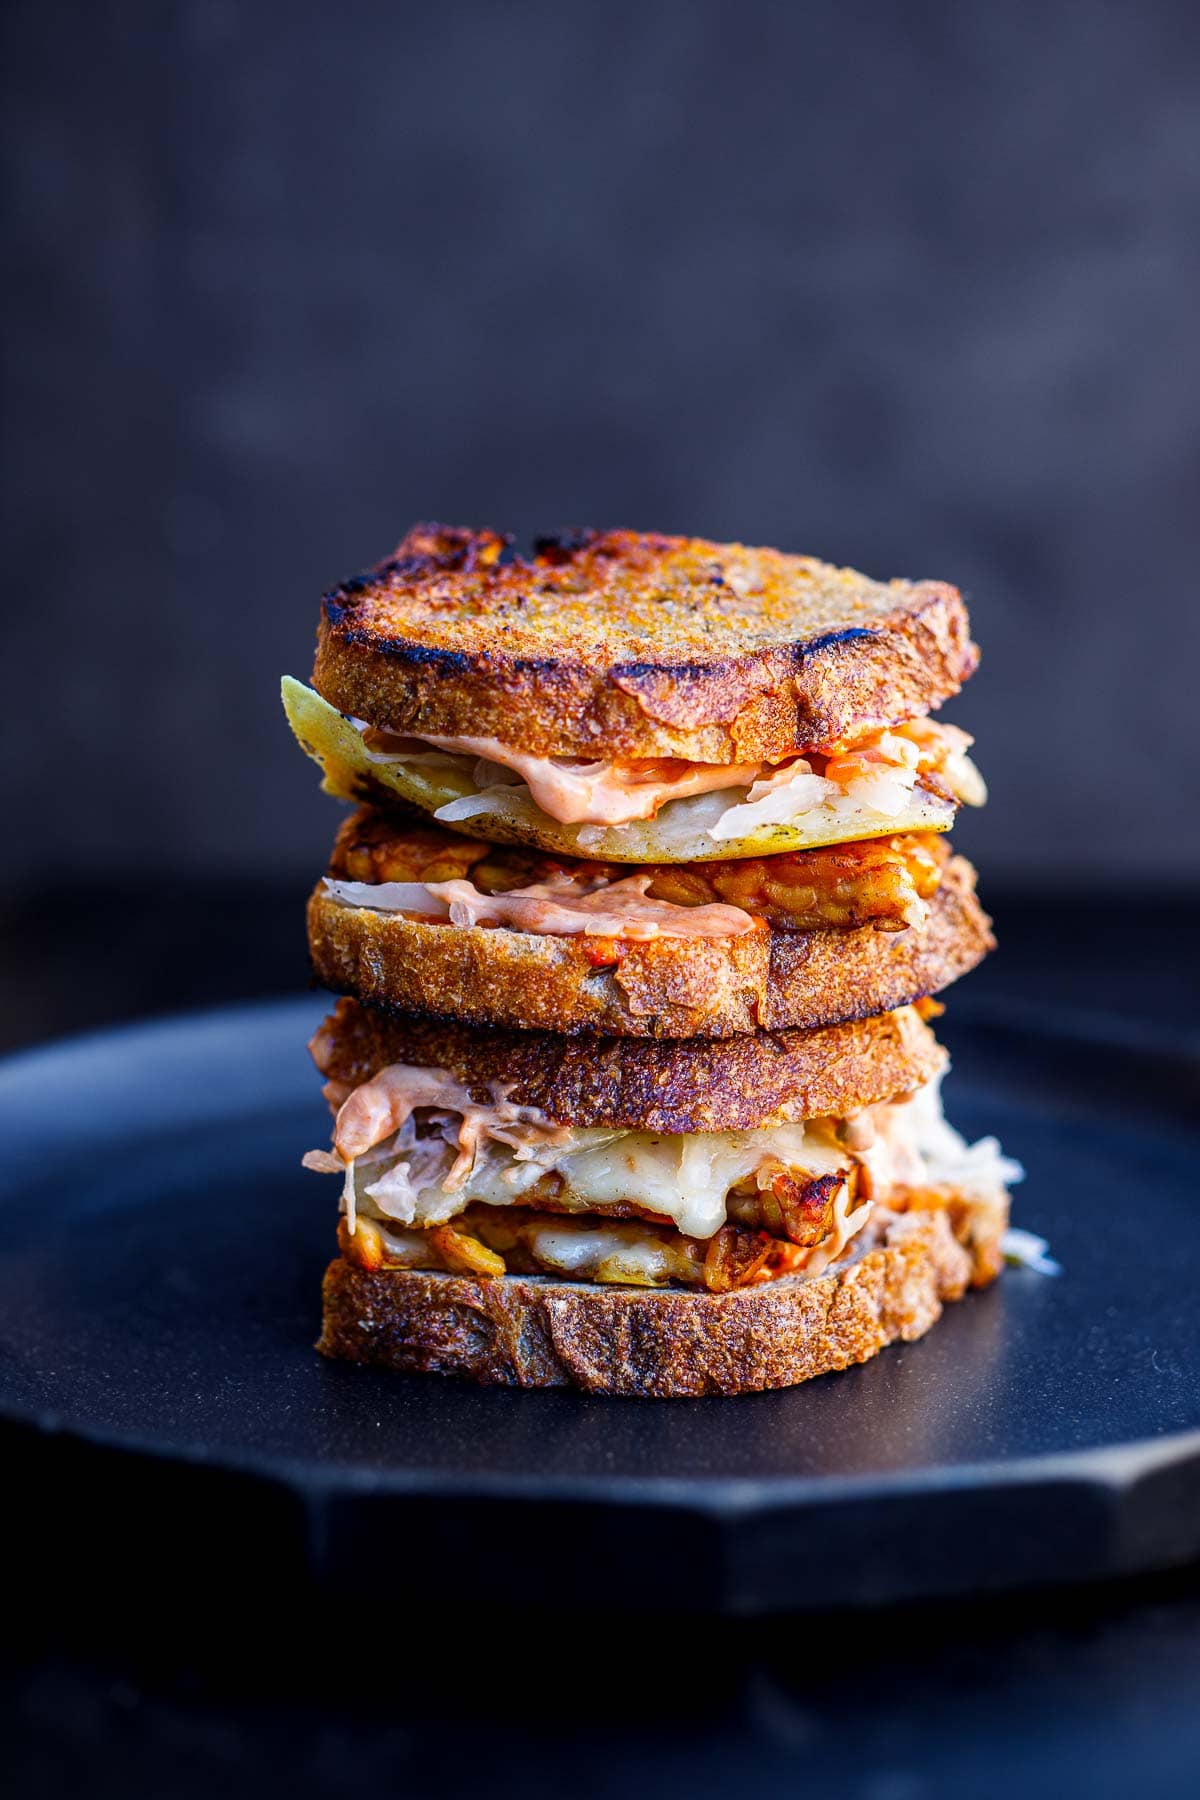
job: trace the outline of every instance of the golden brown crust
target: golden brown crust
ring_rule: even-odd
[[[903,1220],[886,1242],[840,1273],[813,1280],[786,1278],[721,1296],[693,1291],[617,1288],[513,1276],[490,1280],[412,1271],[365,1271],[338,1257],[325,1276],[323,1332],[318,1347],[325,1355],[412,1372],[449,1374],[491,1385],[531,1387],[573,1386],[590,1392],[641,1397],[728,1395],[785,1387],[869,1359],[890,1341],[920,1338],[940,1316],[944,1301],[960,1298],[973,1278],[972,1255],[956,1239],[944,1211]]]
[[[467,1087],[507,1086],[511,1101],[537,1107],[554,1120],[581,1128],[609,1126],[666,1133],[752,1129],[782,1113],[791,1118],[842,1117],[920,1086],[945,1065],[945,1054],[929,1029],[910,1009],[811,1031],[760,1032],[722,1039],[652,1040],[626,1038],[567,1038],[550,1033],[505,1031],[385,1014],[344,999],[313,1044],[323,1074],[347,1085],[357,1085],[391,1062],[448,1069]]]
[[[659,940],[629,947],[616,967],[596,960],[615,953],[598,941],[431,923],[336,904],[319,883],[308,905],[309,944],[316,978],[335,992],[353,995],[370,1005],[522,1029],[649,1038],[720,1037],[761,1029],[811,1028],[893,1009],[940,990],[978,963],[994,945],[989,922],[974,896],[974,870],[964,858],[948,862],[924,925],[895,933],[867,926],[846,930],[754,933],[721,941]]]
[[[770,550],[619,530],[542,542],[533,558],[501,561],[506,541],[493,532],[419,524],[384,563],[324,596],[312,684],[331,704],[386,730],[423,736],[492,736],[526,752],[611,758],[673,756],[714,763],[778,759],[799,748],[840,739],[858,729],[923,714],[956,692],[978,663],[961,595],[938,582],[875,582],[857,572]]]

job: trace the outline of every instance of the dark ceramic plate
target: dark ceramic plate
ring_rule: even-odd
[[[653,1594],[662,1604],[750,1610],[884,1600],[1168,1567],[1200,1554],[1200,1357],[1197,1066],[1184,1046],[960,1014],[946,1032],[957,1066],[947,1088],[952,1117],[971,1135],[994,1131],[1030,1171],[1016,1198],[1019,1222],[1050,1238],[1062,1276],[1017,1271],[951,1309],[923,1342],[890,1348],[870,1364],[790,1391],[731,1400],[641,1402],[490,1390],[327,1363],[314,1352],[321,1272],[331,1248],[336,1184],[299,1170],[301,1152],[326,1140],[327,1122],[303,1044],[322,1007],[311,998],[170,1020],[53,1046],[0,1065],[0,1422],[18,1543],[32,1566],[109,1563],[129,1585],[195,1575],[207,1584],[264,1578],[334,1589],[388,1573],[408,1599],[477,1596],[552,1604]]]

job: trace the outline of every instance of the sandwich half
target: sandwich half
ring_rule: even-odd
[[[325,789],[340,798],[405,804],[473,837],[611,863],[649,865],[744,859],[951,827],[959,803],[980,804],[986,793],[963,731],[928,717],[972,673],[978,659],[958,590],[941,583],[874,582],[856,572],[771,550],[620,531],[542,540],[530,558],[514,558],[499,535],[427,524],[413,528],[387,562],[324,596],[312,688],[286,679],[283,701],[297,739],[322,766]]]
[[[310,897],[307,926],[314,973],[322,985],[375,1006],[519,1028],[677,1038],[828,1024],[894,1009],[938,992],[979,962],[993,945],[989,922],[975,896],[975,871],[935,833],[909,834],[764,858],[644,867],[588,862],[476,841],[426,822],[363,808],[344,822],[327,872]]]
[[[603,1393],[664,1396],[743,1392],[786,1385],[868,1358],[891,1340],[921,1336],[949,1300],[998,1273],[1013,1170],[990,1139],[969,1148],[943,1119],[938,1090],[946,1056],[914,1007],[811,1031],[754,1032],[717,1040],[594,1039],[472,1028],[389,1014],[342,999],[311,1045],[335,1119],[332,1149],[309,1152],[305,1165],[341,1178],[340,1254],[326,1274],[322,1350],[337,1357],[519,1386],[572,1385]]]

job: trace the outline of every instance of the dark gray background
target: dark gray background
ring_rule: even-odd
[[[985,668],[950,715],[975,729],[994,804],[959,834],[994,881],[1112,879],[1150,858],[1155,889],[1200,877],[1196,569],[1200,562],[1200,52],[1194,4],[784,5],[722,3],[228,4],[24,3],[5,8],[3,128],[10,202],[6,268],[5,785],[9,888],[51,873],[222,870],[304,879],[324,853],[334,816],[285,734],[275,691],[280,670],[306,673],[320,589],[386,551],[417,516],[512,527],[618,523],[777,543],[887,574],[946,577],[968,590]]]

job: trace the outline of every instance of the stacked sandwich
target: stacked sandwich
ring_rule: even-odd
[[[354,804],[308,907],[315,976],[340,997],[310,1046],[335,1118],[332,1145],[304,1161],[341,1179],[340,1253],[325,1277],[322,1349],[331,1356],[503,1383],[649,1395],[729,1393],[788,1385],[923,1334],[950,1300],[998,1273],[1012,1171],[990,1138],[970,1148],[942,1117],[938,1086],[947,1061],[929,1026],[935,995],[993,947],[970,866],[944,839],[959,805],[985,799],[964,732],[930,718],[977,663],[960,594],[942,583],[886,583],[778,551],[619,531],[543,538],[525,559],[493,532],[420,525],[385,563],[324,597],[312,689],[285,681],[285,707],[299,743],[323,766],[325,791]]]

